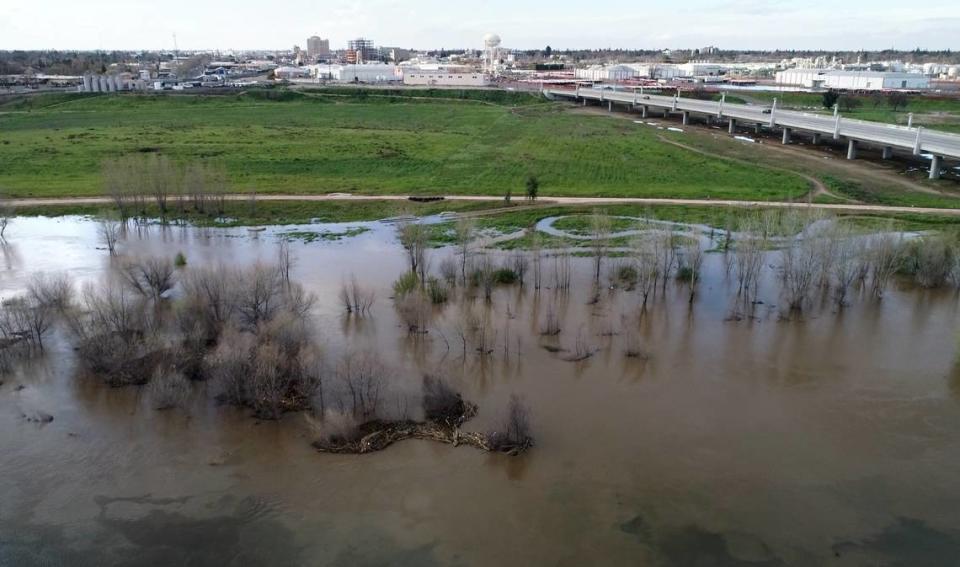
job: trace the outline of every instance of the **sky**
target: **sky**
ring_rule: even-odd
[[[929,0],[916,4],[899,0],[714,0],[659,1],[617,0],[586,1],[582,0],[475,0],[467,2],[444,0],[275,0],[234,0],[230,2],[198,0],[1,0],[0,5],[0,49],[110,49],[153,50],[174,48],[174,33],[179,49],[289,49],[294,45],[305,46],[307,36],[316,35],[330,39],[332,48],[342,48],[351,37],[369,37],[379,46],[414,48],[481,48],[484,33],[499,33],[505,47],[519,49],[552,48],[696,48],[711,45],[727,49],[776,49],[872,50],[888,48],[960,49],[960,0]]]

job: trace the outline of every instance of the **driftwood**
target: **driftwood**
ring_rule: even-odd
[[[343,454],[364,454],[379,451],[397,442],[409,439],[417,439],[430,440],[455,446],[466,445],[489,452],[501,452],[512,455],[518,455],[533,445],[531,440],[521,445],[503,445],[497,443],[497,435],[462,431],[459,427],[462,423],[476,415],[477,405],[465,401],[463,406],[464,412],[458,419],[442,421],[389,421],[375,420],[359,425],[359,437],[353,440],[340,438],[315,440],[311,445],[320,452]]]

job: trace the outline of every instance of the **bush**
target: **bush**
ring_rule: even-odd
[[[440,304],[448,302],[449,292],[446,286],[436,278],[432,277],[428,279],[427,286],[427,294],[433,304]]]
[[[510,268],[504,268],[506,267],[497,269],[493,272],[493,281],[497,284],[510,285],[516,283],[519,278],[517,272]]]
[[[182,252],[178,252],[175,257],[174,262],[175,267],[182,267],[186,266],[187,262],[185,255]]]
[[[416,290],[419,284],[419,278],[416,272],[412,271],[408,271],[401,275],[393,284],[393,290],[396,297],[402,297]]]
[[[524,401],[515,394],[510,397],[507,414],[498,430],[488,434],[488,442],[492,450],[513,454],[517,454],[530,447],[533,441],[530,431],[530,410]]]
[[[424,415],[426,420],[451,426],[459,426],[466,412],[466,407],[461,395],[450,387],[448,383],[442,378],[424,374],[422,385]]]
[[[189,381],[173,367],[156,369],[152,378],[147,387],[147,394],[152,406],[155,410],[164,410],[182,406],[187,400],[190,388]]]

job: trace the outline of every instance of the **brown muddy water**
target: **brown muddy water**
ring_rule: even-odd
[[[735,295],[719,254],[708,254],[696,303],[688,307],[686,287],[675,283],[653,301],[639,328],[646,360],[624,357],[624,317],[637,313],[638,294],[603,289],[598,303],[591,303],[590,259],[577,259],[572,292],[564,298],[547,289],[498,288],[492,303],[462,299],[436,311],[430,334],[414,340],[401,328],[390,298],[390,286],[406,262],[388,224],[370,223],[371,231],[345,240],[292,244],[297,258],[294,277],[320,298],[314,311],[326,355],[333,363],[347,348],[370,348],[395,368],[396,390],[413,389],[423,371],[442,371],[481,411],[466,427],[483,431],[499,420],[511,394],[522,394],[531,407],[535,448],[518,458],[413,440],[362,456],[320,454],[310,447],[313,431],[304,415],[288,414],[280,422],[256,421],[247,411],[217,405],[199,383],[187,408],[154,412],[137,388],[113,389],[76,375],[72,351],[62,335],[55,336],[46,356],[4,377],[0,392],[0,565],[679,565],[740,566],[812,565],[953,565],[960,561],[960,370],[957,355],[957,297],[953,291],[891,290],[880,303],[859,294],[841,311],[829,300],[815,302],[802,317],[781,318],[778,293],[768,266],[754,318],[731,319]],[[18,220],[10,227],[0,270],[0,297],[12,297],[36,271],[68,271],[78,283],[102,279],[112,260],[98,247],[95,223],[78,218]],[[254,235],[243,229],[153,228],[129,233],[120,246],[122,255],[186,255],[190,267],[273,259],[280,227]],[[462,357],[454,331],[469,306],[497,335],[495,353]],[[378,291],[371,317],[346,318],[335,295],[350,273]],[[571,349],[578,338],[598,352],[579,364],[544,348],[539,325],[549,309],[561,315],[563,330],[554,346]],[[25,421],[22,413],[48,412],[55,420],[45,425]],[[452,250],[434,250],[433,265]]]

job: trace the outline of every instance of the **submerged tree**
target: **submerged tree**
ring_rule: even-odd
[[[590,223],[591,231],[591,244],[593,252],[594,276],[594,281],[599,282],[600,277],[602,260],[606,256],[608,247],[612,224],[610,216],[606,212],[597,210],[592,214]]]

